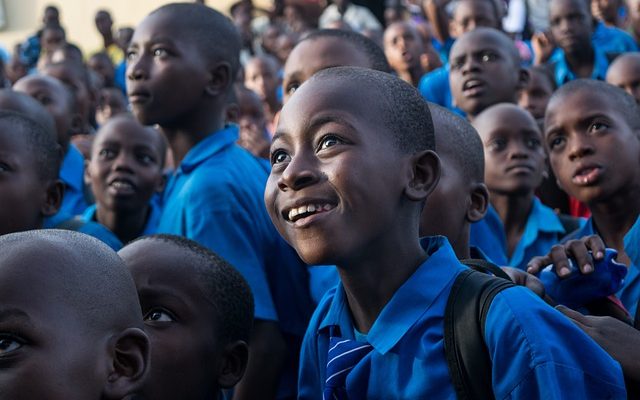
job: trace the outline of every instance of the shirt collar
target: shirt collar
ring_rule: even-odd
[[[178,168],[182,173],[189,173],[199,165],[220,151],[236,142],[238,138],[238,130],[236,125],[227,125],[226,127],[219,131],[212,133],[189,150]]]
[[[70,144],[61,166],[59,176],[66,186],[69,186],[78,191],[82,191],[83,189],[84,159],[82,155],[73,144]]]
[[[551,233],[556,232],[562,234],[564,229],[556,213],[551,209],[543,205],[538,198],[534,198],[531,212],[527,221],[527,225],[531,223],[534,224],[537,231],[547,232]]]
[[[421,238],[421,244],[429,256],[418,268],[408,280],[400,287],[385,306],[371,328],[367,335],[368,342],[379,352],[384,354],[393,348],[416,322],[430,308],[434,301],[455,277],[459,270],[456,265],[461,269],[465,268],[458,261],[447,239],[441,236]],[[344,289],[341,282],[336,289],[336,293],[327,314],[319,326],[318,330],[322,330],[335,325],[339,326],[343,337],[347,339],[353,339],[353,324]]]
[[[577,79],[575,72],[571,71],[566,59],[563,51],[559,49],[559,51],[552,56],[552,60],[555,64],[555,71],[554,73],[556,82],[559,86],[573,80]],[[591,79],[601,80],[605,80],[609,62],[604,51],[603,51],[597,46],[593,45],[595,59]]]

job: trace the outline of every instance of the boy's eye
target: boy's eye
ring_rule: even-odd
[[[492,52],[484,52],[480,55],[480,59],[483,63],[495,61],[498,57],[497,54],[496,54]]]
[[[539,147],[541,143],[539,139],[535,138],[530,138],[526,140],[526,146],[532,149],[535,149]]]
[[[110,149],[102,149],[98,154],[100,158],[105,159],[111,159],[115,157],[116,156],[116,152]]]
[[[162,48],[158,48],[153,50],[153,55],[156,57],[163,57],[167,55],[168,55],[168,53],[166,49]]]
[[[507,144],[507,140],[499,138],[491,141],[488,146],[489,150],[495,152],[500,151],[505,149]]]
[[[138,154],[138,159],[141,163],[146,165],[154,163],[155,159],[151,156],[147,154],[140,154],[139,156]]]
[[[7,172],[11,171],[11,168],[6,163],[2,162],[0,162],[0,172]]]
[[[330,147],[334,146],[342,142],[339,138],[333,135],[328,135],[324,137],[320,140],[319,146],[319,150],[323,150]]]
[[[608,124],[600,122],[593,122],[589,127],[588,131],[591,132],[598,132],[606,129],[610,126]]]
[[[15,338],[11,336],[0,336],[0,357],[1,357],[21,348],[23,344]]]
[[[548,146],[550,150],[552,150],[556,149],[563,144],[564,144],[564,137],[560,136],[556,136],[551,138],[550,139],[548,142]]]
[[[271,158],[271,164],[273,165],[282,163],[287,161],[290,157],[287,153],[281,150],[277,150],[272,153]]]
[[[128,50],[126,54],[126,58],[128,61],[132,61],[136,59],[137,57],[137,52],[132,50]]]
[[[173,322],[174,320],[173,316],[166,311],[161,309],[152,309],[144,315],[144,322]]]
[[[451,69],[457,70],[461,69],[464,65],[465,61],[464,58],[457,58],[459,59],[455,59],[451,64]]]
[[[288,84],[286,88],[285,87],[285,92],[290,95],[292,95],[298,89],[300,85],[296,82],[297,83],[292,83]]]

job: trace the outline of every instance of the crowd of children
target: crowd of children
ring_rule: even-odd
[[[103,44],[87,55],[69,40],[58,7],[46,7],[40,30],[16,46],[2,65],[0,100],[0,399],[416,399],[443,398],[550,399],[619,399],[640,397],[640,102],[639,1],[559,0],[392,0],[383,10],[347,0],[274,0],[271,9],[261,9],[248,0],[239,0],[228,10],[230,18],[200,2],[169,3],[151,12],[135,26],[116,29],[109,10],[98,10],[94,22]],[[554,300],[545,272],[557,277],[564,299],[579,291],[565,282],[581,280],[582,306],[570,309]],[[601,260],[613,248],[627,275],[617,282]],[[461,320],[454,307],[463,296],[474,318]]]

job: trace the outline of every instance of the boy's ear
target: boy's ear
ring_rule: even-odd
[[[110,365],[109,374],[103,390],[103,398],[108,399],[122,399],[130,395],[140,391],[148,370],[149,364],[149,341],[147,336],[140,328],[128,328],[112,337],[109,344]]]
[[[486,214],[488,209],[489,201],[489,191],[484,183],[475,183],[471,189],[469,206],[466,214],[466,218],[469,223],[473,223],[481,220]]]
[[[408,184],[405,189],[405,194],[411,201],[424,201],[436,186],[440,178],[441,170],[440,160],[436,153],[430,150],[426,150],[415,154],[411,156],[411,175],[409,178]]]
[[[56,179],[49,182],[46,188],[44,201],[41,208],[41,214],[46,217],[54,215],[58,212],[61,206],[63,197],[64,189],[64,185],[62,181],[58,179]]]
[[[517,90],[519,91],[524,89],[528,84],[530,79],[530,75],[529,71],[523,68],[519,68],[518,74],[518,81]]]
[[[205,89],[208,95],[212,97],[217,97],[222,96],[226,99],[226,92],[230,85],[232,85],[235,77],[232,76],[232,69],[230,63],[222,61],[217,63],[211,67],[210,72],[209,81]]]
[[[246,342],[240,340],[227,344],[224,349],[217,377],[217,381],[220,388],[229,389],[235,386],[240,381],[244,374],[247,366],[249,354],[248,346]]]

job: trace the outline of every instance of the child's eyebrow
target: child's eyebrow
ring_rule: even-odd
[[[312,118],[308,126],[307,130],[315,130],[326,124],[331,123],[335,123],[346,126],[351,129],[354,129],[353,125],[345,118],[339,115],[331,114],[327,115],[321,115],[317,117]]]
[[[15,308],[11,308],[9,309],[0,309],[0,322],[4,322],[8,320],[22,320],[31,321],[27,313],[19,309]]]

